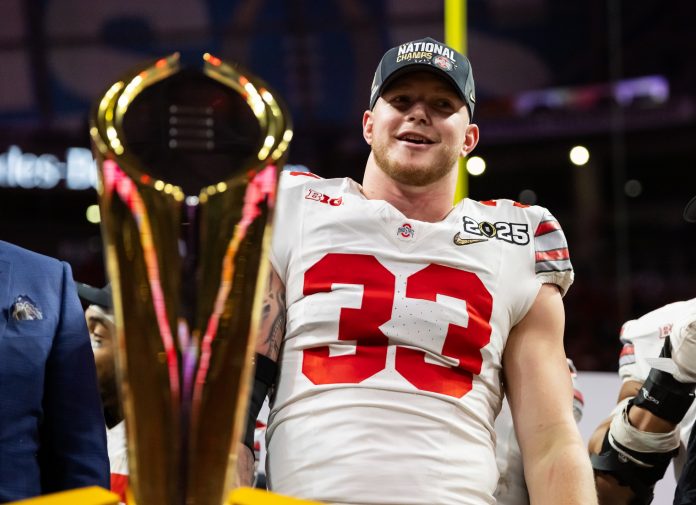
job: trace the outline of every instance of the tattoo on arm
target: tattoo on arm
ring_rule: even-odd
[[[257,348],[257,352],[265,355],[274,360],[277,359],[280,349],[285,331],[286,319],[286,308],[285,287],[277,274],[272,270],[270,275],[263,307],[262,312],[261,326]]]
[[[281,291],[277,299],[278,310],[276,316],[271,325],[271,328],[267,338],[269,342],[270,357],[277,358],[285,331],[286,321],[286,311],[285,294]]]

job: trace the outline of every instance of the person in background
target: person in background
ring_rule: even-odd
[[[691,430],[684,463],[681,474],[678,481],[673,505],[696,505],[696,436],[694,430],[696,420],[691,423]],[[687,222],[696,223],[696,197],[693,197],[687,205],[684,211],[684,218]]]
[[[55,492],[89,486],[109,487],[109,466],[104,429],[104,419],[98,393],[96,374],[87,330],[69,264],[35,253],[6,242],[0,242],[0,502],[14,501]]]
[[[115,329],[112,298],[110,285],[100,288],[93,287],[86,284],[78,283],[77,289],[80,297],[87,306],[85,314],[96,365],[99,388],[102,401],[107,429],[108,452],[110,464],[110,471],[111,491],[119,495],[122,504],[126,502],[126,491],[128,483],[128,469],[127,446],[125,427],[118,390],[116,378],[115,345],[116,333]]]
[[[692,423],[685,461],[682,471],[677,484],[673,505],[696,505],[696,439],[694,427]]]
[[[696,387],[696,297],[663,306],[623,325],[620,336],[623,346],[619,361],[619,373],[623,381],[616,407],[607,420],[598,426],[591,438],[589,444],[601,505],[644,505],[652,502],[654,486],[663,477],[670,462],[674,459],[675,472],[679,480],[674,501],[675,505],[696,504],[695,453],[693,440],[689,443],[696,416],[696,405],[693,401]],[[696,197],[687,206],[683,215],[687,221],[696,221]]]
[[[502,410],[496,419],[495,427],[496,433],[496,460],[500,476],[495,493],[496,505],[529,505],[529,495],[525,481],[524,471],[520,449],[515,433],[509,403],[504,401]],[[575,420],[578,424],[582,418],[584,406],[584,399],[576,384],[577,371],[571,359],[566,359],[573,382],[574,392],[572,401],[573,407],[573,415]]]

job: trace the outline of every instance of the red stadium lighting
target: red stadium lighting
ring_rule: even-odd
[[[222,60],[214,56],[209,53],[205,53],[204,55],[204,59],[209,63],[212,65],[216,66],[220,66],[222,64]]]

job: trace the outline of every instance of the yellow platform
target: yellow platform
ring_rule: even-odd
[[[225,505],[321,505],[321,502],[310,501],[289,497],[257,489],[246,487],[242,487],[234,490],[229,496],[228,500]]]
[[[119,496],[99,487],[89,487],[52,494],[30,499],[13,502],[7,505],[119,505]],[[318,502],[310,501],[293,498],[257,489],[242,487],[231,492],[225,505],[322,505]]]
[[[119,505],[119,496],[100,487],[96,486],[61,492],[30,499],[12,502],[10,505]]]

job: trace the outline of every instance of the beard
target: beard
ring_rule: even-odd
[[[105,407],[108,405],[118,405],[119,401],[118,390],[116,380],[114,375],[106,376],[98,376],[98,385],[102,403]]]
[[[459,156],[458,150],[449,146],[445,149],[438,151],[432,160],[426,163],[413,161],[404,163],[399,161],[390,149],[382,142],[373,142],[372,151],[377,165],[384,173],[397,182],[406,185],[420,187],[427,186],[440,180],[450,173],[456,163]]]

